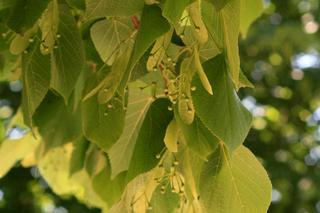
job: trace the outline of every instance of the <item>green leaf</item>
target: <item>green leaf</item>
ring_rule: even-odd
[[[150,171],[142,174],[136,177],[131,181],[127,185],[122,196],[120,201],[111,207],[108,212],[111,213],[136,212],[147,212],[151,198],[158,185],[155,179],[163,175],[163,170],[159,168],[155,168]]]
[[[113,96],[121,83],[122,78],[126,70],[126,66],[129,60],[131,52],[131,48],[128,48],[124,53],[117,58],[115,62],[111,68],[111,71],[100,84],[96,88],[100,88],[99,87],[101,84],[102,86],[101,90],[98,93],[98,100],[99,104],[104,104],[110,101]]]
[[[1,1],[0,2],[0,10],[3,10],[13,6],[15,4],[15,0],[3,0]]]
[[[122,173],[114,179],[111,179],[111,168],[107,158],[106,160],[105,158],[105,166],[93,177],[92,178],[92,186],[97,195],[109,205],[107,206],[111,206],[120,200],[122,194],[126,185],[125,181],[125,177],[126,173]]]
[[[126,70],[126,66],[129,60],[129,58],[131,53],[131,49],[127,49],[124,53],[117,58],[115,60],[110,72],[104,77],[104,79],[99,82],[97,86],[96,86],[87,93],[83,99],[83,101],[85,101],[93,96],[97,94],[99,104],[104,104],[108,102],[114,95],[118,88],[121,83],[122,78]],[[101,68],[101,70],[108,69],[110,68],[104,65]]]
[[[162,17],[161,9],[157,6],[153,5],[150,6],[146,5],[143,10],[140,27],[135,43],[133,52],[127,68],[127,77],[124,79],[129,79],[132,70],[138,61],[144,54],[157,38],[158,38],[170,30],[170,25],[164,17]]]
[[[180,19],[182,15],[183,12],[188,5],[189,4],[191,3],[191,0],[178,0],[180,1],[174,0],[166,0],[164,4],[162,15],[169,20],[172,24],[176,24]]]
[[[254,85],[249,81],[241,69],[240,71],[239,82],[238,89],[244,87],[254,88]]]
[[[159,65],[164,59],[168,53],[166,52],[169,47],[171,41],[173,30],[170,30],[169,32],[157,39],[153,46],[149,57],[146,65],[148,71],[153,71],[156,69],[158,69]]]
[[[160,153],[164,147],[164,142],[163,142],[166,130],[166,128],[172,119],[173,113],[167,110],[170,103],[167,99],[158,99],[151,105],[140,130],[131,160],[127,174],[127,181],[131,180],[135,177],[140,174],[148,171],[155,167],[159,160],[155,156]]]
[[[39,43],[40,43],[39,39],[36,39],[28,52],[22,55],[22,72],[23,86],[22,105],[24,120],[26,124],[32,127],[33,125],[32,117],[38,107],[43,100],[49,89],[50,85],[50,57],[42,55],[39,48]]]
[[[175,26],[175,28],[177,32],[180,36],[184,43],[188,46],[193,46],[198,44],[203,45],[207,42],[209,37],[208,32],[204,23],[202,19],[202,15],[203,15],[200,8],[201,4],[200,1],[195,1],[187,7],[182,16],[179,22]]]
[[[199,200],[200,194],[200,176],[201,170],[205,161],[204,161],[188,148],[184,148],[180,154],[179,159],[182,165],[179,169],[181,172],[185,181],[185,191],[186,201],[187,205],[186,205],[189,212],[204,212],[201,204]]]
[[[181,121],[181,120],[177,113],[175,113],[175,117],[183,135],[185,142],[190,149],[191,151],[195,152],[198,156],[204,160],[207,160],[207,157],[214,151],[217,146],[219,141],[208,129],[202,122],[198,116],[196,115],[194,122],[190,125],[188,125]]]
[[[80,202],[85,203],[89,206],[92,207],[100,208],[103,212],[107,212],[108,206],[99,196],[95,191],[93,188],[92,183],[92,179],[84,169],[76,173],[69,178],[71,184],[80,186],[80,190],[75,191],[79,193],[73,193]]]
[[[85,156],[87,150],[89,146],[89,143],[85,138],[81,137],[72,142],[73,144],[73,149],[71,155],[70,164],[70,168],[69,175],[71,176],[84,168]]]
[[[212,38],[210,34],[209,33],[208,41],[204,44],[200,46],[199,51],[201,62],[204,62],[213,58],[219,54],[221,54],[221,51],[214,40]]]
[[[105,153],[96,145],[92,143],[90,143],[90,144],[85,155],[85,161],[84,168],[91,178],[97,174],[105,167],[106,161]]]
[[[26,134],[23,138],[15,140],[11,139],[7,139],[0,143],[0,178],[2,178],[16,163],[18,161],[22,159],[26,156],[34,151],[40,142],[40,140],[35,139],[31,133]]]
[[[176,210],[178,206],[180,199],[179,195],[168,190],[163,194],[162,192],[161,194],[161,188],[159,185],[154,192],[153,192],[151,201],[150,202],[152,208],[152,212],[157,213],[161,213],[168,212],[166,213],[176,212],[173,210]]]
[[[66,0],[66,1],[70,6],[81,10],[85,10],[86,9],[85,0]]]
[[[68,143],[61,146],[50,149],[45,155],[40,157],[38,163],[38,168],[41,175],[50,186],[50,187],[56,194],[61,195],[68,195],[73,194],[77,195],[81,194],[83,190],[82,185],[78,184],[71,180],[69,176],[70,166],[71,153],[73,148],[72,143]]]
[[[112,180],[110,179],[111,170],[107,155],[102,151],[94,144],[91,144],[86,153],[85,164],[85,169],[90,178],[90,184],[91,182],[93,192],[108,206],[112,205],[120,199],[126,185],[125,182],[125,173],[123,173],[116,178]]]
[[[64,143],[72,141],[76,139],[80,136],[81,132],[81,118],[80,109],[74,111],[74,98],[70,96],[69,104],[66,106],[62,98],[58,96],[56,96],[51,92],[49,92],[39,107],[34,115],[34,122],[36,126],[37,126],[42,137],[45,142],[45,152],[54,147],[59,146]]]
[[[144,0],[86,0],[86,15],[88,19],[92,19],[104,17],[109,16],[129,16],[137,13],[141,11],[143,7],[144,3]]]
[[[59,4],[59,23],[57,39],[57,48],[53,50],[52,57],[51,82],[51,87],[57,91],[58,93],[62,95],[66,103],[74,88],[82,70],[84,66],[85,59],[84,54],[84,50],[80,33],[75,20],[72,15],[70,10],[66,4]]]
[[[115,59],[120,55],[127,51],[129,47],[133,45],[133,37],[136,31],[133,30],[132,24],[129,18],[118,18],[110,18],[99,21],[94,24],[90,29],[91,37],[97,51],[104,62],[109,65],[112,65]]]
[[[265,212],[267,212],[271,199],[271,192],[272,188],[271,183],[266,172],[259,162],[251,152],[242,145],[231,154],[229,153],[224,145],[220,144],[219,148],[214,153],[208,163],[205,164],[201,172],[200,185],[200,200],[208,212],[214,208],[216,212],[227,213]]]
[[[153,98],[151,94],[146,93],[141,90],[137,84],[129,84],[129,98],[128,102],[124,129],[122,134],[118,141],[112,146],[108,153],[110,158],[110,162],[112,167],[112,178],[113,178],[123,171],[127,170],[129,167],[135,146],[137,142],[138,136],[143,122],[151,104],[153,102]],[[146,85],[142,83],[143,87]]]
[[[215,6],[216,10],[220,10],[227,4],[231,1],[233,0],[208,0],[206,1],[210,2]]]
[[[91,97],[82,103],[82,118],[83,132],[86,138],[90,141],[96,144],[106,152],[118,140],[122,133],[124,125],[125,113],[123,99],[122,97],[112,98],[109,104],[98,104],[98,100],[97,95]],[[84,92],[85,95],[90,91],[96,86],[98,81],[97,76],[93,76],[87,80],[86,86]]]
[[[252,116],[241,103],[235,91],[231,80],[228,74],[223,55],[220,55],[203,64],[204,69],[211,84],[215,86],[215,90],[213,90],[213,95],[208,94],[201,86],[201,82],[198,77],[195,77],[194,83],[197,89],[192,95],[197,114],[203,123],[212,133],[226,144],[230,150],[233,150],[242,144],[250,128],[252,120]]]
[[[15,0],[14,6],[12,8],[9,16],[7,20],[7,23],[8,27],[15,31],[15,32],[23,34],[24,32],[33,26],[40,17],[42,13],[46,8],[49,2],[49,0]]]
[[[202,5],[202,9],[203,19],[206,26],[211,36],[218,46],[224,50],[226,54],[226,59],[228,63],[228,67],[231,74],[232,80],[237,88],[239,83],[240,62],[239,53],[238,40],[240,28],[240,0],[233,0],[227,2],[225,6],[220,10],[218,11],[210,4],[204,1]]]
[[[240,15],[240,30],[242,34],[243,38],[245,38],[247,34],[249,28],[253,21],[255,20],[262,14],[263,10],[263,0],[241,0]]]

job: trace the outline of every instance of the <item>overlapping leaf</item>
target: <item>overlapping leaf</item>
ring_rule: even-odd
[[[51,92],[49,92],[37,110],[33,117],[35,125],[38,127],[39,131],[42,136],[45,143],[45,151],[48,151],[51,147],[55,147],[60,146],[66,143],[74,140],[78,138],[81,134],[81,118],[80,109],[74,110],[74,99],[75,98],[71,97],[67,106],[62,98],[55,95]]]
[[[23,112],[25,123],[32,127],[33,124],[32,117],[38,107],[43,100],[50,87],[50,57],[42,55],[39,48],[39,41],[38,38],[27,53],[23,54],[22,59],[22,76],[24,87],[22,100]]]
[[[228,2],[219,10],[215,9],[212,5],[204,1],[202,5],[202,9],[203,19],[208,30],[210,35],[219,47],[223,49],[226,55],[226,60],[228,63],[228,67],[234,84],[238,87],[239,81],[240,60],[239,55],[238,40],[240,29],[240,0],[233,0]]]
[[[102,59],[106,64],[110,65],[114,62],[115,58],[122,54],[128,50],[128,46],[131,46],[134,33],[133,27],[130,19],[126,18],[108,18],[110,19],[105,19],[94,24],[90,29],[91,33],[92,40],[96,48]]]
[[[143,9],[144,0],[86,0],[86,13],[88,18],[91,19],[109,16],[129,16],[139,12]]]
[[[7,25],[13,30],[18,33],[22,34],[27,30],[33,26],[41,15],[47,6],[50,0],[12,0],[13,3],[14,1],[14,5],[12,6],[10,14],[7,20]]]
[[[64,97],[66,103],[75,86],[79,76],[83,68],[85,59],[81,36],[75,20],[72,15],[70,10],[66,4],[59,4],[59,24],[58,31],[57,48],[53,51],[52,55],[51,76],[51,87]]]
[[[124,107],[123,97],[119,97],[106,104],[98,104],[98,100],[97,95],[95,95],[84,101],[82,105],[82,123],[84,136],[90,141],[96,144],[100,147],[105,151],[108,151],[111,146],[118,140],[122,133],[124,125],[125,112]],[[93,89],[96,85],[98,81],[97,76],[92,76],[87,82],[84,94],[86,94]],[[108,135],[106,138],[106,133]]]
[[[225,142],[228,147],[233,150],[242,144],[251,126],[252,116],[241,103],[236,93],[232,82],[229,76],[224,58],[224,55],[220,55],[207,62],[203,65],[211,85],[214,85],[213,95],[208,94],[201,86],[200,80],[196,77],[194,82],[197,88],[193,95],[194,102],[197,114],[203,123],[216,137]]]

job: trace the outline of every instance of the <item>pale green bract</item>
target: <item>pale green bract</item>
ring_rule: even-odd
[[[236,92],[242,87],[253,87],[240,68],[238,43],[239,35],[245,37],[252,22],[262,13],[262,1],[244,0],[140,0],[30,1],[0,1],[0,10],[10,16],[4,19],[0,13],[1,27],[5,28],[0,51],[1,60],[5,62],[0,80],[8,80],[11,72],[16,74],[13,79],[21,79],[23,83],[21,110],[8,123],[0,121],[0,177],[4,176],[17,163],[26,167],[35,166],[54,192],[59,195],[72,195],[89,206],[100,208],[102,212],[121,213],[127,212],[186,213],[247,213],[266,212],[270,203],[271,185],[266,172],[251,152],[242,145],[251,126],[252,116],[242,104]],[[12,139],[10,133],[16,126],[21,127],[25,135],[20,139]],[[28,127],[22,125],[22,118]]]

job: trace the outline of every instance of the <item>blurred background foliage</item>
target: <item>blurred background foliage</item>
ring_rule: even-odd
[[[253,127],[245,143],[261,160],[269,174],[273,184],[272,201],[269,212],[276,213],[307,213],[320,212],[320,32],[319,28],[320,18],[320,0],[265,0],[265,10],[263,15],[252,25],[246,38],[242,38],[240,45],[241,65],[244,72],[255,85],[255,89],[241,89],[240,95],[244,104],[254,115]],[[0,212],[64,213],[99,212],[99,211],[81,204],[71,197],[58,197],[54,195],[46,183],[40,176],[36,168],[24,169],[17,165],[8,175],[0,180]],[[13,77],[12,82],[0,82],[0,136],[20,137],[17,127],[12,127],[9,133],[3,133],[3,123],[7,123],[15,113],[20,104],[21,82]],[[2,69],[4,65],[0,54],[0,66]]]

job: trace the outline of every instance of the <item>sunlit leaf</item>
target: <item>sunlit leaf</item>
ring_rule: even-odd
[[[174,152],[174,153],[178,151],[178,143],[179,127],[174,118],[169,124],[167,127],[165,136],[164,141],[167,148],[170,152]]]
[[[241,0],[240,6],[241,4],[240,11],[240,30],[244,38],[246,37],[248,30],[253,21],[257,19],[261,14],[263,10],[263,5],[264,1],[262,0]]]
[[[31,133],[29,133],[20,139],[7,139],[3,141],[0,145],[0,177],[3,177],[17,162],[18,161],[22,159],[29,154],[35,151],[36,147],[40,144],[40,140],[35,139]]]
[[[200,182],[200,200],[208,211],[214,209],[218,212],[234,213],[243,212],[267,212],[271,199],[271,184],[266,172],[259,162],[249,150],[243,146],[241,146],[232,153],[230,154],[222,144],[217,149],[208,162],[204,166],[201,173]],[[229,199],[220,199],[227,197]]]
[[[135,34],[132,24],[129,18],[108,18],[110,19],[105,19],[94,24],[90,29],[91,35],[92,40],[97,50],[100,55],[102,60],[108,65],[112,65],[116,57],[123,54],[124,52],[128,50],[128,46],[132,46],[132,40]]]
[[[61,146],[50,149],[48,153],[47,153],[39,160],[38,167],[40,173],[46,181],[54,192],[60,195],[78,194],[82,192],[81,191],[82,186],[78,185],[71,181],[69,177],[70,165],[71,153],[73,148],[72,143],[68,143]]]

